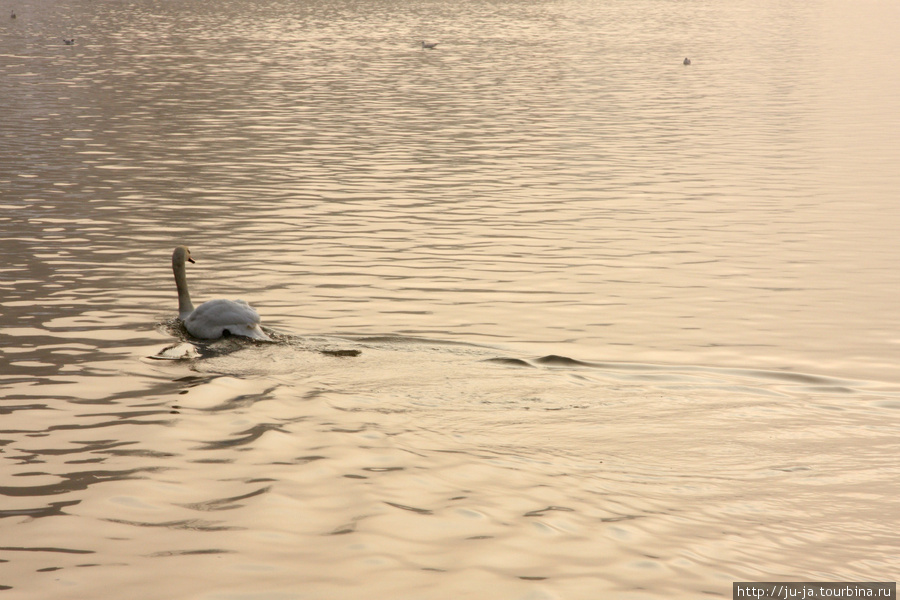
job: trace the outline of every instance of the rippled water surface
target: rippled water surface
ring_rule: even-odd
[[[804,3],[689,0],[318,1],[25,0],[0,7],[0,586],[10,599],[167,598],[198,600],[400,598],[553,599],[730,597],[732,580],[896,580],[898,569],[899,269],[900,3],[875,0]],[[187,272],[195,300],[242,297],[257,307],[276,343],[193,340],[178,323],[170,257],[177,244],[188,244],[196,261]]]

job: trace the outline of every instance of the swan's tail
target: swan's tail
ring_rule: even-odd
[[[248,324],[241,324],[233,325],[223,328],[227,329],[229,334],[246,337],[257,340],[273,342],[272,338],[264,332],[258,324],[246,323]]]

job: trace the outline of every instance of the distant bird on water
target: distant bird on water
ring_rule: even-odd
[[[424,41],[421,42],[422,47],[423,51],[425,49],[434,49],[438,44],[437,42],[433,43],[427,43]]]
[[[14,10],[12,10],[10,16],[11,19],[16,19],[16,14]]]
[[[686,57],[683,62],[684,66],[691,65],[691,61],[690,59]]]
[[[75,41],[74,37],[70,39],[65,39],[63,40],[66,45],[74,45]]]

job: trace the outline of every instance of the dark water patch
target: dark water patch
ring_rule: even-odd
[[[383,414],[393,414],[410,412],[409,407],[389,408],[380,408],[358,407],[353,407],[333,406],[334,410],[350,413],[369,412],[373,412]]]
[[[202,450],[213,450],[229,448],[233,448],[250,444],[260,438],[268,432],[273,431],[286,434],[290,433],[277,424],[265,423],[253,427],[237,434],[241,436],[230,440],[224,440],[207,443],[198,448]]]
[[[55,410],[44,404],[30,404],[28,405],[5,405],[7,406],[0,405],[0,415],[8,415],[20,410]]]
[[[62,455],[86,452],[93,452],[138,443],[136,442],[125,442],[110,440],[100,440],[92,442],[71,442],[83,446],[79,448],[53,449],[29,449],[27,452],[32,454],[44,456]]]
[[[219,549],[199,549],[195,550],[163,551],[147,555],[149,558],[157,558],[179,556],[208,555],[217,554],[230,554],[235,552],[231,550]],[[94,566],[92,565],[77,565],[80,566]]]
[[[326,391],[321,389],[315,389],[304,392],[302,396],[302,400],[313,400],[320,397],[326,393]]]
[[[499,364],[507,366],[518,367],[533,368],[535,366],[525,360],[516,358],[498,357],[485,359],[484,362]]]
[[[35,496],[54,495],[84,490],[95,484],[111,481],[119,481],[144,478],[141,474],[153,473],[163,471],[163,467],[150,467],[118,471],[91,471],[63,474],[53,474],[65,480],[58,483],[36,486],[0,486],[0,495],[19,497],[26,496]]]
[[[434,511],[427,509],[414,507],[397,503],[385,501],[385,503],[393,507],[403,510],[412,512],[423,515],[432,515]]]
[[[96,551],[53,547],[24,547],[0,546],[0,551],[29,552],[46,552],[72,554],[94,554]]]
[[[337,433],[361,433],[368,430],[366,426],[354,429],[343,428],[339,427],[334,427],[329,430]]]
[[[577,367],[588,367],[597,366],[593,364],[563,356],[555,355],[548,355],[536,359],[533,361],[539,364],[550,366]]]
[[[161,528],[175,530],[182,530],[206,532],[210,532],[240,530],[245,528],[237,526],[219,525],[218,522],[213,522],[196,519],[177,520],[161,522],[146,522],[107,518],[103,520],[113,523],[149,528]]]
[[[329,532],[325,534],[330,536],[345,535],[357,532],[356,531],[356,523],[345,525],[340,526]]]
[[[82,424],[56,425],[48,427],[46,431],[20,430],[10,430],[0,431],[0,433],[9,434],[15,433],[33,436],[45,436],[54,431],[88,430],[125,425],[160,425],[167,426],[173,424],[174,420],[140,420],[124,419],[119,421],[110,421],[98,423]]]
[[[639,518],[638,515],[621,515],[623,516],[609,517],[605,517],[600,519],[601,522],[608,523],[612,523],[625,521],[632,520]]]
[[[566,507],[560,506],[552,506],[553,505],[545,507],[545,508],[527,512],[522,515],[528,517],[536,517],[545,516],[545,513],[554,511],[569,512],[574,512],[574,509]]]
[[[352,349],[354,350],[320,350],[321,353],[326,355],[340,357],[355,357],[361,354],[360,350]]]
[[[132,410],[120,412],[102,413],[91,413],[90,416],[95,417],[117,417],[124,420],[149,416],[155,416],[163,414],[170,414],[168,410],[164,409],[158,409],[156,410]]]
[[[813,470],[810,467],[801,465],[793,465],[791,466],[785,466],[771,467],[772,470],[780,471],[788,473],[809,471]]]
[[[63,515],[68,514],[61,509],[70,506],[80,504],[82,500],[74,500],[72,501],[51,502],[47,506],[28,509],[22,509],[0,510],[0,518],[23,516],[27,516],[33,518],[39,518]]]
[[[312,455],[306,456],[296,458],[291,464],[307,464],[315,461],[322,460],[326,458],[325,456],[317,455]]]
[[[178,456],[178,454],[162,451],[138,449],[132,450],[115,450],[97,451],[98,454],[106,454],[111,456],[126,457],[157,458],[170,458]]]
[[[174,382],[182,384],[185,384],[189,387],[195,387],[204,384],[208,383],[217,377],[215,376],[208,376],[190,375],[175,379]]]
[[[231,412],[240,409],[250,407],[255,404],[271,398],[271,394],[278,386],[273,386],[256,393],[241,394],[228,398],[220,403],[209,407],[198,407],[192,409],[200,412],[212,413]],[[184,406],[178,405],[176,410],[185,410]],[[216,378],[210,378],[211,381]]]

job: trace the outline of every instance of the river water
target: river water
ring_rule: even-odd
[[[892,1],[530,0],[473,1],[398,0],[26,0],[0,5],[0,585],[9,599],[168,598],[183,600],[728,598],[732,581],[896,580],[900,563],[898,485],[900,182],[900,4]],[[276,343],[192,340],[178,325],[170,255],[179,243],[191,246],[188,275],[194,299],[243,298],[257,307]]]

